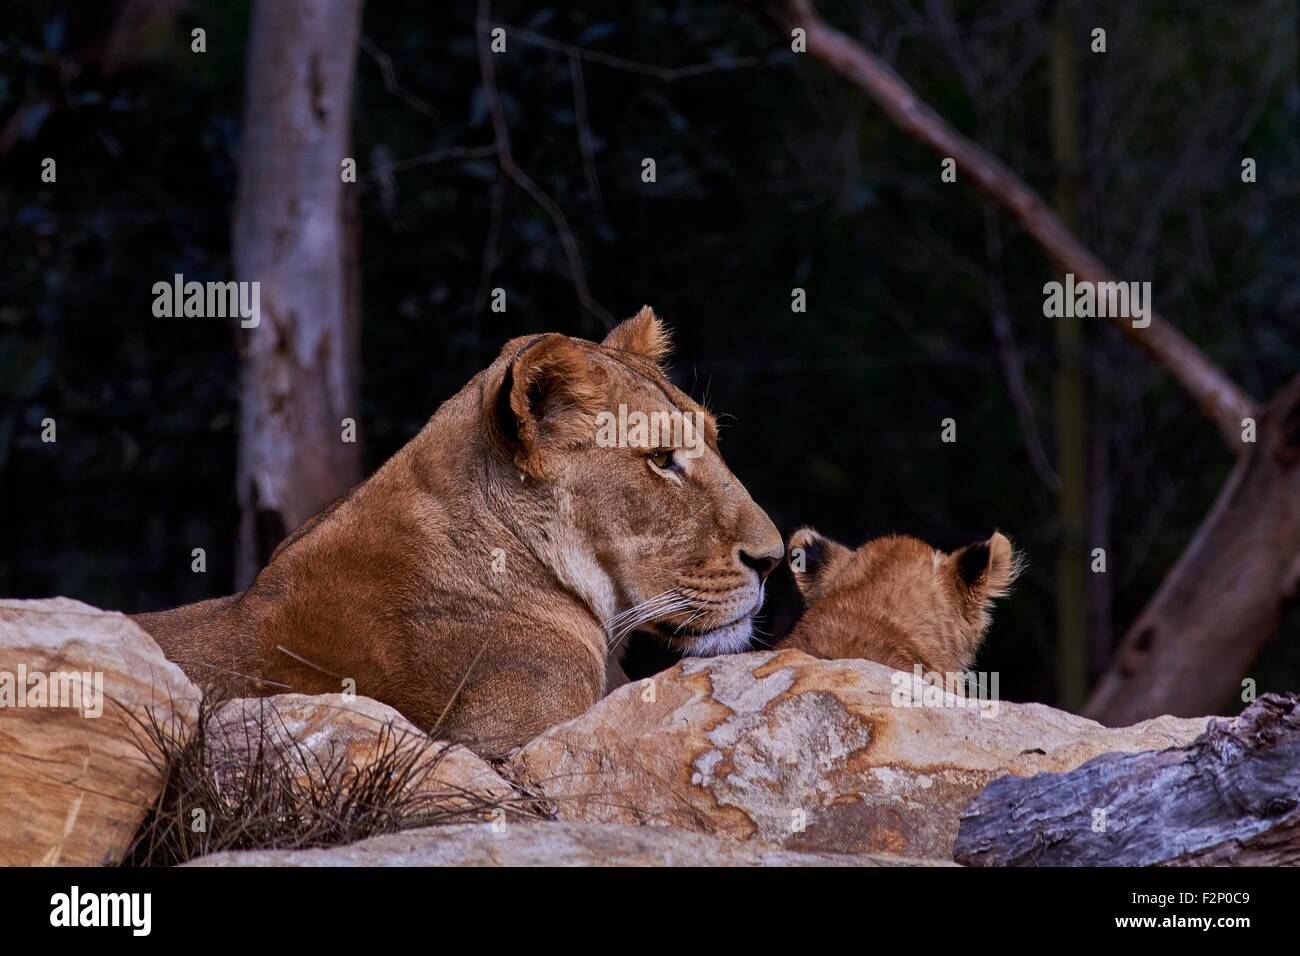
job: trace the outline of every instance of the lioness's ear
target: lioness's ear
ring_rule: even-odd
[[[671,338],[668,331],[650,307],[646,305],[633,317],[622,322],[609,333],[601,344],[605,347],[630,352],[658,364],[671,353]]]
[[[953,553],[953,566],[958,584],[982,606],[994,599],[1008,594],[1011,585],[1022,570],[1022,559],[1015,552],[1008,538],[996,531],[987,541],[975,542]]]
[[[853,553],[850,549],[822,535],[813,528],[805,527],[796,531],[790,538],[787,549],[787,559],[797,586],[806,601],[811,602],[820,594],[835,569]]]
[[[597,411],[601,394],[600,373],[579,345],[566,336],[552,333],[538,338],[523,346],[506,369],[495,404],[496,432],[504,447],[521,471],[534,477],[545,477],[549,457],[560,450],[573,447],[595,435],[594,415]]]

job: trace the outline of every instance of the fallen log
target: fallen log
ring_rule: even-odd
[[[1300,865],[1300,694],[1265,694],[1236,718],[1216,720],[1188,746],[1160,751],[1104,754],[1069,772],[998,778],[976,795],[963,812],[953,854],[957,863],[980,866]]]

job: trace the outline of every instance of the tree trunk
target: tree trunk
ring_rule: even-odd
[[[1300,865],[1300,694],[1262,696],[1236,720],[1217,720],[1190,746],[1160,751],[1105,754],[1067,773],[1000,777],[978,794],[963,813],[953,858],[964,865],[999,866]]]
[[[349,155],[350,110],[362,0],[259,0],[254,4],[248,48],[245,114],[233,235],[236,279],[260,284],[260,325],[238,330],[242,363],[238,479],[241,519],[236,567],[237,587],[247,586],[282,537],[356,482],[360,474],[359,445],[343,441],[342,419],[358,417],[358,317],[355,294],[347,279],[348,241],[344,221],[347,184],[342,182],[341,161]]]
[[[1104,723],[1121,727],[1165,712],[1189,717],[1220,709],[1243,690],[1242,681],[1265,643],[1276,633],[1284,604],[1300,593],[1300,375],[1258,412],[1256,441],[1246,447],[1212,509],[1158,591],[1125,635],[1111,668],[1096,687],[1084,713]]]

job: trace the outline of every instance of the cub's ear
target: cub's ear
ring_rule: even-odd
[[[647,304],[633,317],[626,320],[610,331],[601,344],[604,347],[629,352],[647,359],[657,365],[671,353],[671,338],[669,332]]]
[[[1015,552],[1009,539],[996,531],[987,541],[975,542],[960,549],[953,554],[953,565],[958,584],[982,607],[994,599],[1005,596],[1023,568],[1023,558]]]
[[[850,549],[822,535],[813,528],[805,527],[796,531],[790,538],[787,549],[787,559],[797,586],[806,602],[810,603],[819,596],[835,570],[853,553]]]
[[[495,435],[505,453],[523,473],[538,478],[546,477],[549,459],[564,449],[573,447],[595,435],[594,417],[598,410],[602,391],[602,372],[573,340],[564,335],[552,333],[528,341],[522,345],[506,369],[495,401],[492,415]]]

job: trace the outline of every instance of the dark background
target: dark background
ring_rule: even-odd
[[[640,2],[494,5],[493,20],[578,47],[659,67],[710,66],[677,79],[584,59],[585,126],[577,114],[569,56],[516,35],[496,67],[516,160],[568,217],[596,303],[619,319],[649,302],[676,332],[674,380],[721,415],[726,460],[785,532],[807,522],[853,546],[878,533],[908,532],[947,549],[1003,529],[1028,553],[1029,570],[998,613],[979,666],[1000,671],[1003,697],[1053,701],[1057,500],[1030,459],[1034,441],[1053,459],[1054,327],[1042,314],[1043,283],[1059,277],[1036,246],[966,184],[941,184],[936,158],[896,130],[867,98],[784,44],[737,5]],[[0,595],[67,595],[104,607],[147,611],[229,592],[233,580],[238,382],[233,328],[223,321],[154,319],[151,286],[161,279],[228,279],[249,4],[172,4],[126,53],[110,47],[117,3],[5,3],[0,43]],[[1270,395],[1300,367],[1300,102],[1296,3],[1109,2],[1080,4],[1081,235],[1124,280],[1153,280],[1159,310],[1258,399]],[[606,324],[579,304],[553,220],[486,158],[421,161],[442,150],[492,142],[474,43],[474,5],[373,1],[365,9],[354,100],[353,151],[360,167],[363,438],[368,471],[392,454],[513,335],[551,330],[600,339]],[[1106,541],[1109,574],[1088,618],[1099,661],[1158,586],[1206,512],[1232,464],[1216,433],[1169,377],[1101,320],[1086,321],[1090,535]],[[1047,39],[1051,2],[917,3],[821,4],[823,14],[880,53],[948,120],[991,150],[1043,195],[1052,194]],[[1300,621],[1293,609],[1255,671],[1260,691],[1300,687]],[[1030,405],[1018,411],[1008,389],[1007,363],[1022,363]],[[998,343],[992,309],[1002,296],[1014,339]],[[1087,29],[1107,28],[1108,53],[1088,53]],[[40,160],[59,156],[58,185],[40,183]],[[486,289],[507,289],[506,314],[485,308]],[[940,420],[957,418],[958,443],[940,443]],[[208,53],[190,53],[192,27],[208,30]],[[191,548],[207,549],[208,574],[190,572]],[[43,417],[57,419],[58,444],[39,441]],[[1242,157],[1258,161],[1259,182],[1241,183]],[[793,287],[807,289],[808,313],[791,313]],[[642,158],[656,158],[658,182],[641,182]]]

